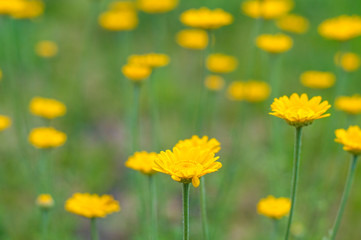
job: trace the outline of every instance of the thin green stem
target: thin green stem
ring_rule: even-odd
[[[292,179],[291,198],[291,206],[290,213],[287,225],[285,240],[289,240],[290,229],[292,222],[294,211],[295,204],[296,200],[297,187],[299,171],[300,160],[301,144],[302,131],[302,127],[297,127],[295,137],[294,154],[293,175]]]
[[[131,125],[132,143],[132,147],[131,147],[133,154],[139,147],[138,137],[139,131],[138,132],[139,127],[139,123],[138,125],[139,120],[139,116],[140,98],[140,87],[142,87],[138,84],[136,83],[134,84],[133,103],[133,110],[131,118]]]
[[[149,79],[150,87],[149,95],[150,101],[151,107],[150,105],[152,117],[152,133],[154,137],[154,141],[153,142],[155,151],[160,151],[160,125],[158,104],[157,97],[157,82],[154,76],[157,72],[153,70],[153,72]]]
[[[206,196],[205,177],[204,177],[200,179],[200,200],[201,210],[202,222],[203,236],[205,240],[209,240],[209,231],[207,213],[207,209]]]
[[[41,212],[41,239],[43,240],[47,240],[49,237],[48,233],[49,225],[49,211],[46,209],[42,209]]]
[[[277,240],[278,238],[278,230],[279,220],[277,219],[272,219],[273,227],[273,235],[272,233],[271,237],[272,235],[271,240]]]
[[[151,225],[150,223],[151,229],[151,239],[153,240],[157,240],[158,238],[158,226],[157,207],[157,202],[156,187],[155,176],[151,175],[148,178],[150,193],[150,205],[151,209],[150,214],[151,212],[151,219],[150,217]]]
[[[357,155],[353,155],[352,157],[352,161],[351,161],[349,170],[347,178],[345,185],[344,190],[341,201],[338,211],[337,215],[332,232],[332,234],[330,240],[334,240],[335,239],[341,222],[342,216],[344,212],[345,207],[347,202],[352,184],[354,178],[357,161],[358,156]]]
[[[183,240],[188,240],[190,239],[189,234],[189,197],[190,183],[183,183]]]
[[[96,218],[91,218],[91,240],[99,240],[99,237],[97,229]]]

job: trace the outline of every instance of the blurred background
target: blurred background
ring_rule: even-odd
[[[268,81],[272,66],[268,55],[255,47],[253,36],[256,20],[241,12],[241,1],[202,0],[180,2],[174,10],[159,15],[137,11],[139,22],[136,28],[130,31],[108,31],[99,25],[98,18],[101,13],[108,10],[111,0],[46,0],[43,15],[32,19],[13,19],[5,15],[0,17],[0,67],[3,75],[0,84],[0,113],[12,117],[13,126],[1,133],[0,188],[0,239],[7,240],[39,239],[40,212],[36,205],[39,151],[28,143],[27,136],[32,128],[44,125],[44,121],[28,112],[29,101],[36,96],[52,98],[65,102],[68,114],[50,123],[68,135],[67,144],[51,152],[53,196],[56,205],[51,212],[50,232],[51,239],[89,239],[89,224],[87,220],[64,211],[64,201],[77,191],[113,195],[123,209],[99,222],[101,239],[147,239],[147,223],[139,217],[144,209],[144,196],[147,190],[146,184],[137,185],[131,175],[138,174],[123,165],[131,154],[131,114],[133,107],[133,84],[121,73],[121,68],[127,61],[129,55],[155,52],[167,54],[170,59],[169,65],[154,71],[151,78],[156,84],[146,80],[141,88],[140,121],[140,150],[157,152],[172,148],[177,141],[198,134],[214,137],[223,145],[219,154],[223,167],[218,173],[207,176],[209,219],[212,239],[267,239],[273,222],[257,214],[257,202],[268,195],[289,196],[291,179],[294,129],[282,121],[269,115],[272,98],[256,103],[230,100],[227,96],[227,86],[234,80],[252,80]],[[331,117],[319,120],[304,129],[298,199],[292,232],[294,239],[322,239],[331,227],[337,210],[348,168],[349,156],[333,141],[335,128],[344,128],[351,124],[360,124],[360,116],[349,118],[344,113],[331,108]],[[301,35],[289,33],[294,42],[293,48],[282,55],[279,76],[281,84],[279,94],[306,93],[310,96],[320,95],[333,105],[337,92],[335,87],[321,90],[306,88],[300,82],[299,77],[302,72],[310,70],[328,71],[337,74],[334,58],[340,47],[338,42],[324,39],[317,32],[318,25],[325,19],[345,14],[360,14],[361,2],[349,0],[322,1],[318,0],[295,1],[291,12],[304,16],[310,22],[308,31]],[[201,76],[202,52],[182,48],[176,41],[176,32],[188,28],[179,21],[179,15],[187,9],[203,7],[221,8],[233,15],[234,23],[214,31],[214,45],[210,51],[234,56],[238,61],[238,69],[224,76],[226,87],[216,92],[207,92],[210,99],[206,109],[206,119],[213,119],[201,134],[195,130],[200,86],[204,88]],[[156,178],[159,192],[159,239],[181,239],[181,186],[167,175],[158,174]],[[361,174],[358,170],[339,235],[340,239],[359,239],[361,235],[360,224]],[[191,239],[202,239],[199,203],[199,189],[191,188]],[[57,43],[58,52],[53,58],[44,58],[36,54],[35,47],[43,39]],[[361,93],[360,70],[347,74],[348,83],[344,95]],[[159,122],[157,132],[152,131],[151,97],[158,104]],[[282,32],[272,19],[264,22],[260,33],[275,33]],[[361,38],[348,41],[347,50],[360,54]],[[272,137],[273,120],[278,124],[276,137]],[[287,220],[282,219],[280,228],[282,233]],[[249,59],[254,59],[254,69],[250,70]],[[160,145],[154,144],[156,133]]]

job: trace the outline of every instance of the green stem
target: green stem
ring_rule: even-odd
[[[200,198],[201,212],[202,220],[203,236],[205,240],[209,240],[209,231],[208,224],[207,211],[206,196],[205,177],[204,177],[200,179]]]
[[[339,228],[346,204],[352,184],[354,178],[357,161],[357,155],[353,155],[352,158],[352,162],[351,162],[349,170],[347,179],[345,185],[344,190],[341,201],[340,206],[338,210],[337,216],[335,221],[330,240],[334,240],[336,237],[337,232]]]
[[[150,194],[151,220],[150,218],[151,224],[150,223],[151,229],[151,239],[153,240],[157,240],[158,238],[158,227],[157,208],[157,202],[156,187],[155,176],[151,175],[148,178],[149,184]]]
[[[98,240],[99,238],[97,229],[96,218],[91,218],[91,240]]]
[[[187,240],[191,239],[189,237],[189,197],[190,183],[183,183],[183,240]]]
[[[41,239],[43,240],[47,240],[48,238],[49,221],[49,211],[45,209],[42,209],[41,214],[42,223],[41,226],[42,227],[41,232],[42,236]]]
[[[280,222],[276,219],[272,219],[273,225],[273,234],[271,238],[271,240],[277,240],[278,238],[278,224],[279,226],[278,222]]]
[[[294,210],[296,198],[297,187],[299,171],[300,160],[301,142],[302,131],[302,127],[297,127],[295,136],[294,155],[293,176],[292,182],[291,199],[291,208],[286,231],[285,240],[289,240],[290,227],[291,227]]]
[[[138,125],[139,119],[139,115],[140,95],[140,85],[136,83],[134,84],[133,103],[133,110],[131,122],[131,126],[132,142],[132,151],[133,153],[137,150],[139,146],[138,138],[139,130],[138,132],[139,127],[139,123]]]
[[[153,70],[153,74],[149,77],[150,89],[149,95],[151,107],[152,121],[152,131],[154,142],[153,140],[155,152],[156,151],[160,151],[160,125],[158,104],[157,97],[157,79],[154,77],[157,72]]]

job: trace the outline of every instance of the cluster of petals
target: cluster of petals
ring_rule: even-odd
[[[342,41],[346,41],[359,36],[361,35],[361,17],[357,15],[350,16],[346,15],[341,15],[341,16],[333,18],[326,20],[320,24],[318,30],[319,34],[325,38],[335,40]]]
[[[259,36],[258,36],[256,40],[256,43],[257,47],[267,52],[275,54],[282,53],[287,51],[293,46],[293,42],[292,38],[284,34],[263,34]]]
[[[61,146],[64,144],[67,138],[65,133],[59,131],[51,127],[39,127],[41,128],[36,128],[31,131],[28,138],[30,143],[34,146],[38,148],[53,148]]]
[[[355,155],[357,155],[361,154],[361,130],[359,126],[351,126],[347,129],[337,129],[335,132],[336,137],[335,141],[343,145],[343,149]]]
[[[29,107],[31,113],[38,116],[49,119],[53,119],[57,117],[63,116],[66,112],[66,106],[61,102],[57,100],[53,99],[38,97],[34,97],[31,101]]]
[[[233,16],[229,13],[221,9],[217,9],[213,10],[203,7],[199,9],[191,9],[186,11],[182,13],[180,19],[182,23],[188,26],[196,28],[207,29],[215,29],[231,24],[233,21]]]
[[[293,2],[289,0],[265,0],[261,1],[257,0],[249,0],[242,3],[241,8],[245,15],[246,15],[253,18],[276,19],[281,17],[289,12],[293,7]]]
[[[335,108],[339,110],[347,113],[353,115],[361,114],[361,96],[356,94],[357,95],[349,96],[341,96],[336,98],[335,103]]]
[[[273,196],[269,196],[260,200],[257,206],[257,212],[260,214],[273,219],[280,219],[283,217],[288,215],[290,211],[291,206],[291,202],[289,198],[279,197],[281,198],[276,198]]]
[[[133,156],[129,157],[125,164],[126,167],[139,171],[144,174],[149,175],[156,173],[153,169],[154,160],[157,156],[157,154],[153,152],[150,152],[143,151],[139,152],[135,152]]]
[[[307,71],[303,73],[302,73],[300,77],[300,80],[302,84],[306,87],[318,89],[324,89],[329,88],[333,86],[336,80],[335,74],[331,72],[315,71]]]
[[[262,81],[250,80],[245,82],[243,81],[234,81],[229,85],[228,90],[228,95],[229,99],[236,101],[237,101],[260,102],[266,100],[269,96],[271,92],[271,88],[268,83]]]

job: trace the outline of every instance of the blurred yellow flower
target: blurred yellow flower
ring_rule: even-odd
[[[361,17],[356,15],[350,16],[345,15],[341,15],[341,16],[333,18],[326,20],[319,25],[318,30],[319,34],[325,38],[335,40],[341,41],[345,41],[359,36],[361,35]]]
[[[330,114],[325,114],[325,112],[332,106],[326,101],[321,102],[322,98],[319,96],[314,97],[309,100],[307,94],[302,94],[300,97],[297,93],[293,93],[290,97],[284,96],[279,98],[275,98],[273,103],[271,105],[272,112],[268,114],[270,114],[283,119],[290,125],[297,127],[302,127],[311,124],[314,120],[330,116]]]
[[[256,45],[261,49],[267,52],[276,54],[288,51],[293,45],[293,41],[289,36],[282,34],[274,34],[276,35],[268,34],[263,34],[259,36],[258,36],[256,40]]]
[[[31,113],[35,115],[50,119],[51,119],[65,115],[66,111],[66,106],[61,102],[54,99],[45,98],[39,97],[34,97],[31,101],[29,107]]]
[[[153,170],[154,159],[157,157],[157,153],[152,152],[148,153],[148,152],[143,151],[141,152],[135,152],[133,156],[129,157],[127,161],[125,162],[125,166],[132,169],[142,172],[144,174],[151,175],[157,172]]]
[[[335,132],[336,137],[335,142],[339,143],[343,145],[343,150],[347,151],[355,155],[357,155],[361,154],[361,130],[359,126],[350,126],[347,130],[343,129],[337,129]]]
[[[361,62],[360,56],[357,54],[350,52],[345,52],[343,53],[339,52],[335,54],[334,60],[336,65],[338,66],[342,65],[341,66],[344,70],[348,72],[352,72],[358,70],[360,66]],[[340,63],[341,61],[341,65]]]
[[[10,15],[12,14],[20,11],[26,7],[26,3],[25,0],[0,0],[0,14],[6,14]]]
[[[142,65],[147,66],[151,68],[161,67],[165,66],[169,64],[170,60],[169,56],[165,54],[151,53],[147,54],[139,55],[132,55],[129,57],[128,58],[128,62],[132,64]]]
[[[291,206],[291,202],[289,198],[279,197],[281,198],[276,198],[273,196],[269,196],[266,198],[264,198],[260,200],[257,206],[257,212],[260,214],[270,218],[276,219],[280,219],[283,217],[288,215],[290,211]]]
[[[240,81],[233,81],[228,87],[227,92],[228,98],[231,100],[240,101],[245,100],[245,89],[246,85],[244,82]]]
[[[235,70],[238,64],[238,62],[236,58],[235,57],[223,54],[212,54],[210,55],[209,55],[206,61],[206,65],[209,70],[210,71],[216,73],[227,73],[231,72]]]
[[[39,0],[23,0],[24,3],[21,8],[18,9],[11,12],[11,16],[14,18],[19,19],[29,19],[38,17],[42,15],[45,7],[43,2]]]
[[[218,171],[222,166],[221,162],[216,162],[219,157],[215,157],[214,154],[207,149],[203,149],[199,147],[184,147],[181,149],[174,147],[172,151],[168,150],[157,155],[157,157],[154,162],[155,163],[153,169],[156,171],[164,173],[170,175],[173,180],[184,183],[192,183],[194,187],[198,187],[200,183],[199,178],[206,174]]]
[[[245,81],[244,90],[245,90],[244,95],[244,99],[249,102],[260,102],[265,100],[270,96],[271,90],[270,86],[266,82],[251,80],[246,82]]]
[[[0,81],[1,81],[3,77],[3,72],[1,68],[0,70]]]
[[[206,48],[208,44],[208,35],[206,31],[198,29],[186,29],[178,32],[176,36],[176,40],[179,45],[184,48],[192,49],[201,50]]]
[[[2,115],[0,115],[0,131],[2,131],[10,127],[12,123],[10,118],[6,116]]]
[[[313,71],[307,71],[303,73],[302,73],[300,77],[300,80],[302,84],[306,87],[318,89],[323,89],[332,87],[334,84],[336,79],[335,75],[331,72]]]
[[[359,95],[354,95],[350,97],[346,96],[341,96],[336,98],[335,103],[335,108],[344,112],[354,115],[361,114],[361,96]]]
[[[289,14],[282,17],[278,20],[277,21],[277,25],[280,29],[288,32],[300,34],[304,33],[308,30],[309,26],[309,21],[304,17],[299,15],[293,14]]]
[[[168,12],[174,9],[178,6],[178,0],[137,0],[137,5],[139,9],[147,13],[155,14],[158,13],[163,13]]]
[[[217,91],[221,90],[224,86],[225,85],[225,81],[223,77],[216,75],[209,75],[205,80],[205,84],[206,88],[212,91]]]
[[[130,10],[112,10],[102,13],[99,17],[98,21],[100,26],[105,29],[111,31],[127,31],[132,30],[136,28],[138,24],[138,17],[136,11],[134,10],[128,9]]]
[[[136,11],[136,4],[132,1],[114,1],[116,2],[111,2],[109,6],[109,10],[114,11]]]
[[[49,194],[41,194],[37,197],[36,201],[36,205],[41,208],[44,209],[49,209],[53,207],[54,205],[54,201],[51,195]]]
[[[57,55],[58,51],[58,47],[56,43],[52,41],[49,41],[45,40],[43,41],[39,41],[36,46],[35,49],[36,54],[40,57],[47,58],[51,58]]]
[[[139,82],[144,80],[148,78],[152,72],[152,70],[150,67],[142,65],[129,63],[122,67],[122,71],[125,76],[129,79],[135,82]]]
[[[233,21],[233,16],[230,14],[221,9],[219,9],[211,10],[205,7],[203,7],[199,9],[191,9],[186,11],[182,13],[180,17],[180,21],[184,24],[188,26],[196,28],[209,29],[215,29],[231,24]]]
[[[41,128],[36,128],[31,131],[29,135],[29,142],[33,145],[38,148],[53,148],[58,147],[64,144],[67,138],[65,133],[58,131],[55,129],[51,127],[39,127]]]
[[[181,140],[174,146],[177,148],[181,150],[184,148],[200,147],[200,148],[211,152],[215,154],[219,152],[221,148],[220,145],[220,143],[214,138],[209,139],[209,137],[208,136],[204,136],[201,138],[198,136],[195,135],[190,138],[190,139]]]
[[[248,0],[250,1],[246,1],[241,4],[241,8],[245,15],[246,15],[253,18],[276,19],[288,13],[293,7],[293,2],[289,0],[261,0],[263,1],[257,0]]]
[[[66,201],[65,206],[66,211],[88,218],[103,218],[112,213],[120,211],[120,207],[118,201],[114,200],[114,198],[110,195],[104,195],[100,196],[96,194],[82,193],[76,193]]]

